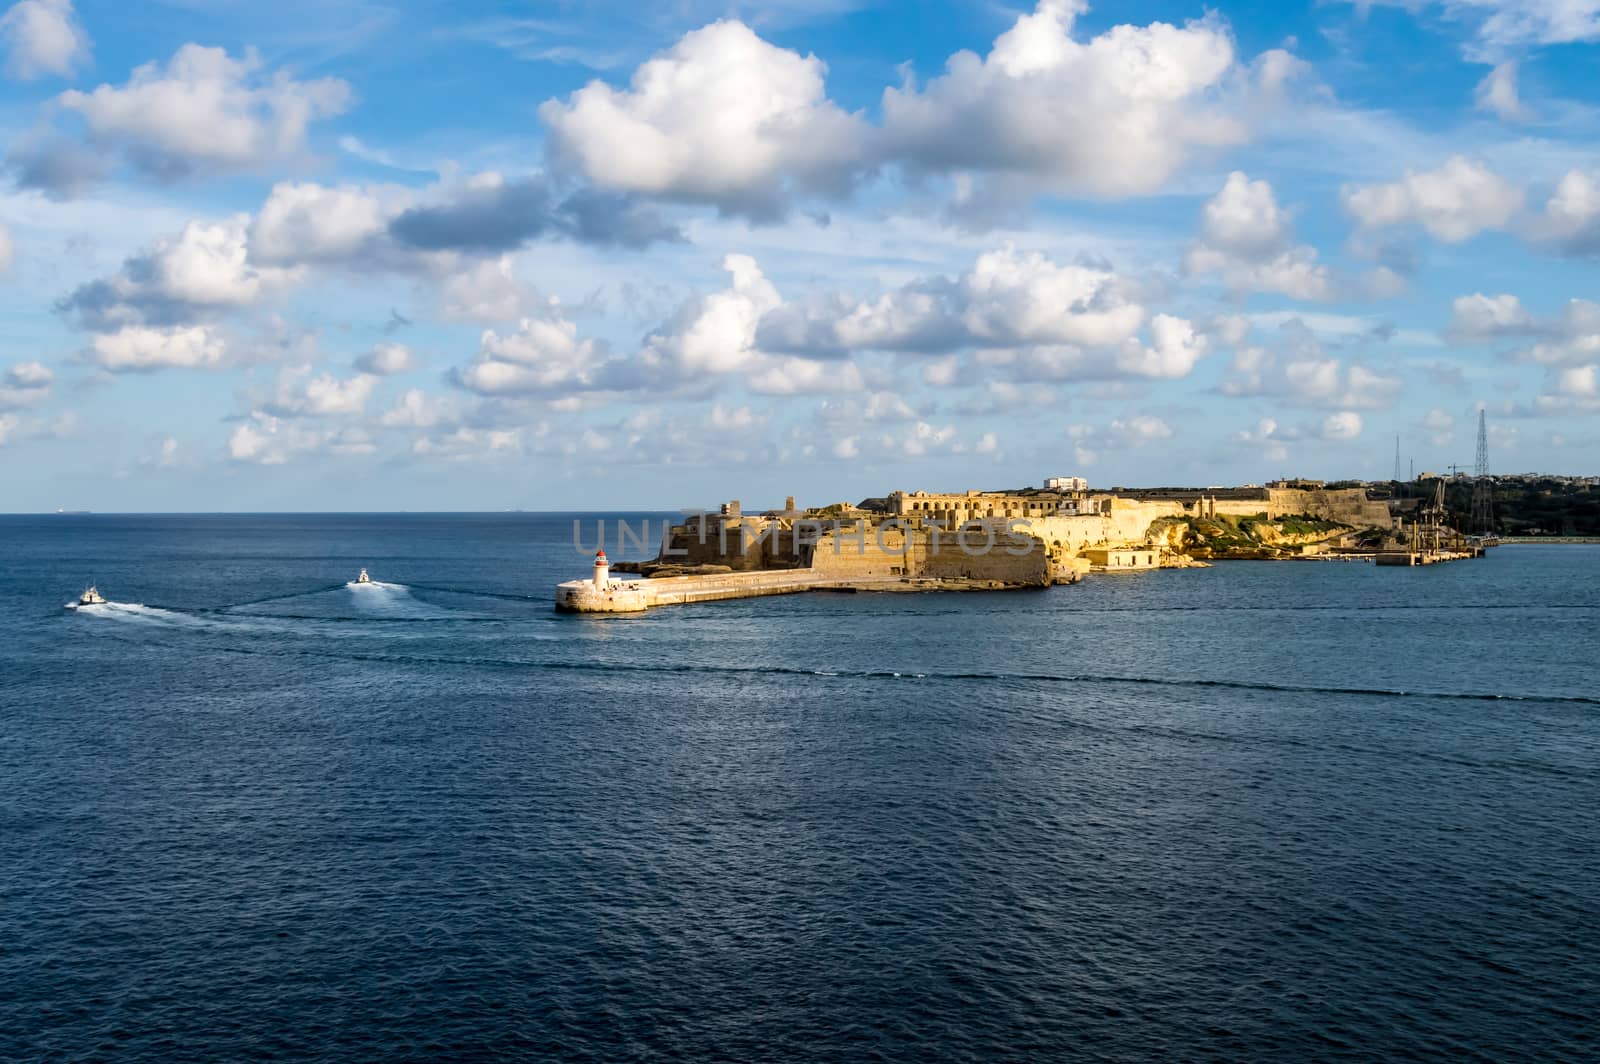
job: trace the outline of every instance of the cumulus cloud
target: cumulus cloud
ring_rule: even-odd
[[[392,408],[381,415],[379,421],[382,426],[390,428],[409,428],[428,429],[458,420],[461,412],[452,401],[446,398],[430,396],[420,389],[413,388],[403,392]]]
[[[1563,176],[1540,215],[1532,222],[1530,234],[1535,240],[1549,245],[1566,255],[1584,258],[1600,258],[1600,175],[1573,170]]]
[[[0,275],[9,272],[15,260],[15,249],[14,240],[8,228],[0,223]]]
[[[1454,300],[1452,319],[1444,334],[1450,340],[1461,343],[1489,343],[1510,338],[1528,338],[1536,341],[1507,355],[1511,360],[1548,367],[1553,371],[1600,363],[1600,304],[1586,299],[1569,299],[1557,314],[1547,318],[1536,316],[1527,310],[1516,296],[1508,294],[1491,296],[1475,293]]]
[[[1183,265],[1189,274],[1220,274],[1234,291],[1276,292],[1300,299],[1325,300],[1333,297],[1334,283],[1329,268],[1317,262],[1318,252],[1312,247],[1293,244],[1292,220],[1288,212],[1279,206],[1270,183],[1264,180],[1251,181],[1243,172],[1233,171],[1218,194],[1204,206],[1199,240],[1187,251]]]
[[[1009,246],[979,255],[971,269],[958,278],[927,277],[876,297],[856,298],[840,293],[803,303],[775,305],[761,317],[757,340],[764,349],[820,357],[862,351],[942,352],[975,347],[993,352],[991,363],[1026,366],[1034,376],[1051,379],[1121,376],[1166,378],[1186,376],[1208,345],[1186,320],[1166,315],[1149,318],[1131,282],[1106,267],[1056,263],[1039,252],[1021,252]],[[940,386],[955,383],[959,364],[946,359],[929,365],[929,382]],[[1151,343],[1138,339],[1148,322]]]
[[[1516,61],[1505,61],[1495,66],[1477,87],[1475,91],[1475,103],[1478,109],[1491,112],[1507,122],[1518,123],[1529,120],[1532,116],[1521,102],[1518,90],[1518,65]]]
[[[720,374],[756,369],[764,359],[756,343],[758,327],[763,316],[783,303],[776,288],[767,280],[756,261],[747,255],[729,254],[721,264],[730,277],[729,288],[691,300],[680,308],[670,324],[647,337],[639,358],[645,366],[683,377],[705,374]]]
[[[862,391],[866,385],[859,368],[852,362],[823,361],[792,356],[775,359],[769,367],[752,375],[747,383],[750,390],[758,394],[789,396],[807,394],[821,394]]]
[[[1571,299],[1554,319],[1539,323],[1533,330],[1546,338],[1513,355],[1516,360],[1551,367],[1573,367],[1600,362],[1600,304],[1585,299]]]
[[[410,348],[405,345],[389,342],[376,345],[356,360],[356,367],[364,373],[382,376],[398,374],[410,371],[416,368],[416,360]]]
[[[1345,362],[1326,353],[1301,320],[1293,318],[1280,329],[1280,349],[1257,346],[1243,347],[1236,351],[1228,375],[1219,388],[1223,394],[1237,397],[1258,396],[1278,397],[1299,406],[1355,410],[1388,408],[1396,400],[1403,386],[1400,379],[1382,374],[1361,364]]]
[[[277,417],[257,409],[229,435],[227,447],[230,458],[236,462],[266,465],[281,465],[297,457],[313,454],[334,455],[370,455],[378,449],[369,433],[358,427],[326,428]]]
[[[715,206],[721,212],[767,221],[783,216],[799,196],[842,196],[867,174],[889,165],[911,176],[949,176],[955,188],[955,209],[974,218],[993,212],[993,201],[1043,191],[1110,198],[1153,193],[1196,153],[1247,140],[1251,114],[1279,95],[1303,64],[1284,51],[1269,51],[1248,66],[1238,63],[1231,33],[1213,16],[1184,24],[1119,25],[1087,40],[1075,36],[1083,0],[1044,0],[997,38],[985,58],[964,50],[949,57],[943,72],[922,86],[910,78],[882,93],[880,127],[828,99],[822,61],[767,43],[742,23],[728,19],[694,31],[636,69],[626,90],[597,82],[540,108],[553,167],[583,176],[597,188]]]
[[[1359,438],[1363,428],[1362,418],[1355,411],[1339,411],[1328,416],[1320,422],[1296,425],[1289,425],[1270,417],[1263,417],[1251,428],[1234,433],[1234,440],[1248,447],[1259,449],[1267,460],[1277,462],[1289,460],[1290,445],[1307,442],[1347,442]]]
[[[301,275],[297,270],[254,265],[249,259],[247,248],[248,216],[242,215],[216,223],[190,222],[177,237],[157,240],[148,250],[127,260],[117,274],[84,284],[60,302],[59,307],[93,330],[108,331],[132,324],[162,326],[189,322],[214,312],[253,305],[268,294],[298,281]]]
[[[267,264],[340,263],[356,259],[370,260],[379,252],[371,245],[385,234],[390,217],[409,203],[410,193],[396,189],[343,186],[329,187],[313,183],[285,182],[275,184],[250,224],[249,245],[251,259]]]
[[[1365,228],[1381,228],[1414,224],[1419,225],[1435,238],[1450,243],[1460,243],[1484,231],[1504,228],[1523,206],[1523,191],[1476,161],[1457,155],[1433,171],[1407,171],[1399,181],[1368,186],[1347,186],[1341,193],[1344,209]]]
[[[1508,336],[1524,335],[1536,329],[1534,318],[1524,307],[1517,296],[1511,294],[1487,295],[1475,293],[1456,298],[1452,305],[1452,318],[1444,333],[1448,339],[1459,342],[1481,342]]]
[[[28,361],[12,365],[0,379],[0,410],[21,408],[36,404],[48,397],[55,376],[48,367],[36,361]]]
[[[524,449],[524,430],[520,428],[496,429],[461,427],[447,433],[421,437],[414,441],[411,452],[416,456],[449,461],[469,461],[490,459],[521,454]]]
[[[580,339],[574,323],[559,317],[522,319],[515,331],[504,334],[492,329],[483,332],[476,357],[456,375],[457,383],[468,390],[490,396],[570,394],[596,388],[599,372],[604,368],[605,356],[593,340]]]
[[[283,418],[348,416],[362,413],[377,383],[376,376],[362,373],[345,380],[325,372],[311,377],[307,368],[286,370],[281,374],[275,396],[262,406],[265,413]]]
[[[1043,0],[997,39],[986,58],[964,50],[950,57],[943,73],[921,88],[911,81],[882,95],[884,156],[919,172],[992,174],[1027,180],[1057,192],[1110,198],[1153,193],[1195,152],[1246,140],[1248,127],[1223,98],[1231,75],[1238,74],[1233,40],[1224,26],[1212,16],[1179,27],[1159,22],[1146,26],[1118,25],[1084,42],[1075,38],[1076,18],[1088,9],[1084,0]],[[1275,89],[1293,65],[1286,54],[1277,53],[1260,68]]]
[[[88,354],[90,361],[112,372],[147,371],[169,368],[215,368],[223,363],[226,348],[221,335],[210,326],[196,325],[155,328],[137,325],[126,325],[116,331],[93,336]]]
[[[846,113],[826,97],[824,62],[767,43],[741,22],[727,19],[686,34],[676,45],[640,66],[624,91],[595,80],[563,101],[548,100],[538,112],[549,130],[549,151],[555,165],[576,171],[601,188],[714,205],[722,212],[767,220],[782,215],[796,193],[835,193],[847,188],[864,163],[867,126],[859,116]]]
[[[1169,424],[1159,417],[1141,414],[1112,420],[1108,425],[1075,424],[1067,427],[1066,434],[1073,445],[1075,463],[1084,466],[1093,466],[1107,451],[1124,451],[1162,442],[1172,438],[1176,433]]]
[[[123,86],[102,85],[87,93],[75,90],[63,93],[56,102],[61,109],[81,116],[89,143],[103,151],[114,151],[135,168],[162,179],[174,179],[196,172],[251,170],[302,154],[309,124],[345,111],[352,99],[347,83],[333,78],[299,81],[283,71],[268,73],[253,50],[233,59],[224,49],[191,44],[182,45],[165,67],[153,62],[136,68]]]
[[[587,190],[560,196],[543,175],[512,178],[490,171],[416,190],[392,186],[327,186],[306,182],[277,183],[249,226],[250,258],[264,264],[305,264],[370,271],[374,269],[452,280],[444,301],[450,315],[481,320],[516,319],[517,313],[504,314],[511,266],[504,253],[540,239],[560,239],[602,246],[643,247],[654,242],[682,240],[682,234],[653,212],[625,198]],[[475,295],[473,289],[487,283],[497,288],[492,296]]]
[[[9,78],[30,80],[47,75],[67,75],[88,58],[90,49],[89,38],[77,20],[71,0],[21,0],[0,17],[0,47],[6,54],[4,69]]]

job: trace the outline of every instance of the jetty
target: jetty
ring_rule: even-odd
[[[1480,557],[1484,556],[1484,548],[1476,546],[1466,546],[1460,548],[1448,549],[1398,550],[1377,552],[1373,559],[1375,564],[1381,566],[1419,566]]]
[[[591,580],[569,581],[556,586],[556,608],[564,612],[593,613],[635,613],[662,606],[821,591],[848,592],[882,592],[990,589],[999,590],[1012,586],[1001,582],[950,581],[900,576],[862,576],[843,578],[801,570],[678,576],[638,580],[609,580],[598,586]]]

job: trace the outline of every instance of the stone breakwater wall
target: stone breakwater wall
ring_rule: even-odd
[[[620,613],[641,612],[658,606],[797,593],[811,590],[892,588],[906,581],[899,577],[860,577],[841,579],[806,570],[775,570],[637,580],[612,580],[603,588],[596,588],[591,580],[577,580],[557,585],[555,603],[557,609],[569,612]]]
[[[564,612],[591,613],[635,613],[661,606],[799,593],[811,591],[910,591],[1007,589],[1028,585],[1006,580],[963,577],[908,576],[873,573],[840,574],[804,569],[729,573],[608,582],[603,588],[597,588],[591,580],[576,580],[556,586],[555,607]]]

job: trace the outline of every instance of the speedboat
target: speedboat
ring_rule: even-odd
[[[96,587],[91,585],[83,591],[77,603],[78,606],[86,606],[106,604],[107,600],[99,593]]]
[[[362,567],[355,582],[359,584],[364,584],[372,582],[366,569]]]

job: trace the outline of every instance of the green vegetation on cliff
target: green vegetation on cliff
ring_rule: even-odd
[[[1152,526],[1152,532],[1164,536],[1173,547],[1198,558],[1249,559],[1267,559],[1287,557],[1300,553],[1300,547],[1353,531],[1350,526],[1306,515],[1297,515],[1271,520],[1264,513],[1253,516],[1220,515],[1200,518],[1162,518]]]

